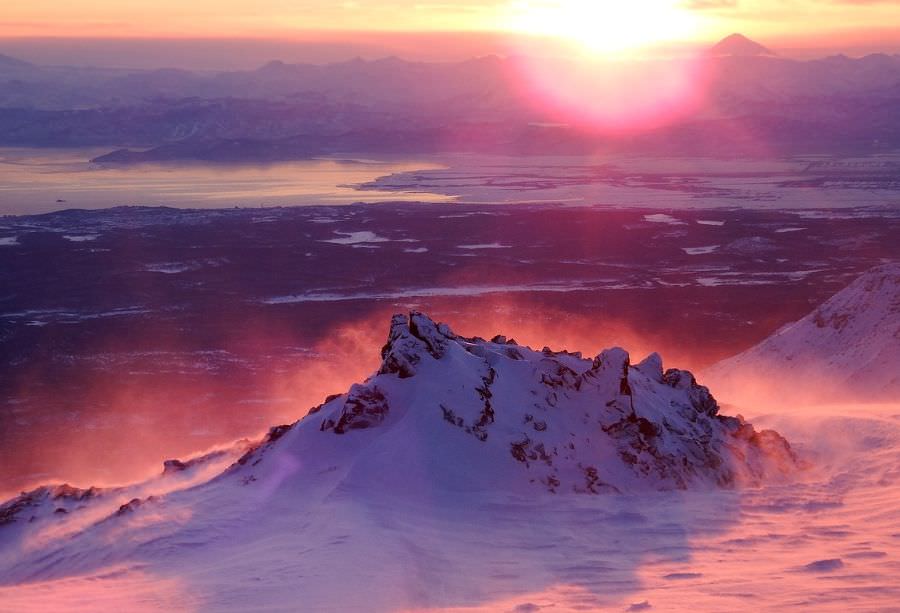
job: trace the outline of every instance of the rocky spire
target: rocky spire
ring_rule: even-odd
[[[413,311],[408,315],[400,314],[394,315],[391,322],[388,340],[382,349],[382,365],[378,374],[398,374],[402,379],[415,375],[417,365],[427,356],[439,360],[443,355],[449,342],[458,338],[446,324],[436,323],[424,314]]]

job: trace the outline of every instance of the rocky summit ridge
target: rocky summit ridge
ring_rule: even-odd
[[[554,492],[598,493],[646,489],[686,489],[694,485],[727,487],[757,483],[771,476],[784,476],[796,466],[797,459],[786,440],[773,431],[757,431],[740,417],[721,416],[716,398],[688,371],[663,368],[661,356],[653,354],[634,366],[626,350],[611,348],[590,359],[566,351],[534,350],[499,335],[490,340],[457,336],[448,325],[436,322],[420,312],[394,316],[378,373],[345,394],[332,397],[295,425],[278,431],[278,438],[305,439],[304,430],[332,436],[376,439],[402,431],[400,449],[386,449],[379,462],[394,456],[399,468],[409,462],[442,467],[431,475],[439,482],[443,478],[458,483],[470,480],[500,489],[521,482]],[[448,475],[462,454],[474,473]],[[412,443],[424,445],[414,457],[405,452]]]

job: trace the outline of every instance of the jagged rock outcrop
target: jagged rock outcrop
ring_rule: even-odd
[[[446,325],[438,325],[422,314],[412,313],[408,319],[405,315],[395,315],[392,319],[388,341],[382,350],[383,364],[378,374],[395,373],[404,379],[415,375],[415,366],[421,361],[424,352],[437,360],[442,357],[447,345],[455,336]]]
[[[74,487],[68,484],[52,486],[43,486],[22,494],[0,506],[0,526],[22,521],[31,522],[35,521],[50,509],[55,513],[68,513],[70,509],[84,505],[103,494],[103,489],[94,487],[83,489]]]
[[[385,396],[377,386],[368,387],[360,385],[354,385],[346,399],[337,421],[333,419],[328,419],[322,422],[321,431],[332,431],[337,434],[343,434],[351,430],[365,429],[378,425],[386,418],[389,408]]]

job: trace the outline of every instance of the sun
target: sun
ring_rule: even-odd
[[[552,37],[574,45],[583,51],[593,55],[629,54],[661,44],[691,39],[698,29],[696,14],[683,6],[681,0],[515,0],[509,5],[506,28],[517,33]]]
[[[708,92],[709,69],[705,54],[697,53],[692,44],[682,46],[677,43],[692,43],[699,39],[701,26],[697,12],[686,8],[685,0],[510,0],[505,26],[510,33],[510,54],[516,70],[517,82],[535,110],[551,118],[557,123],[610,133],[636,133],[669,125],[701,108]]]

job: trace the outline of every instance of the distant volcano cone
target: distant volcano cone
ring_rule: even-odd
[[[736,33],[726,37],[710,49],[709,53],[714,56],[729,56],[744,57],[767,56],[775,56],[776,54],[767,48],[741,34]]]

